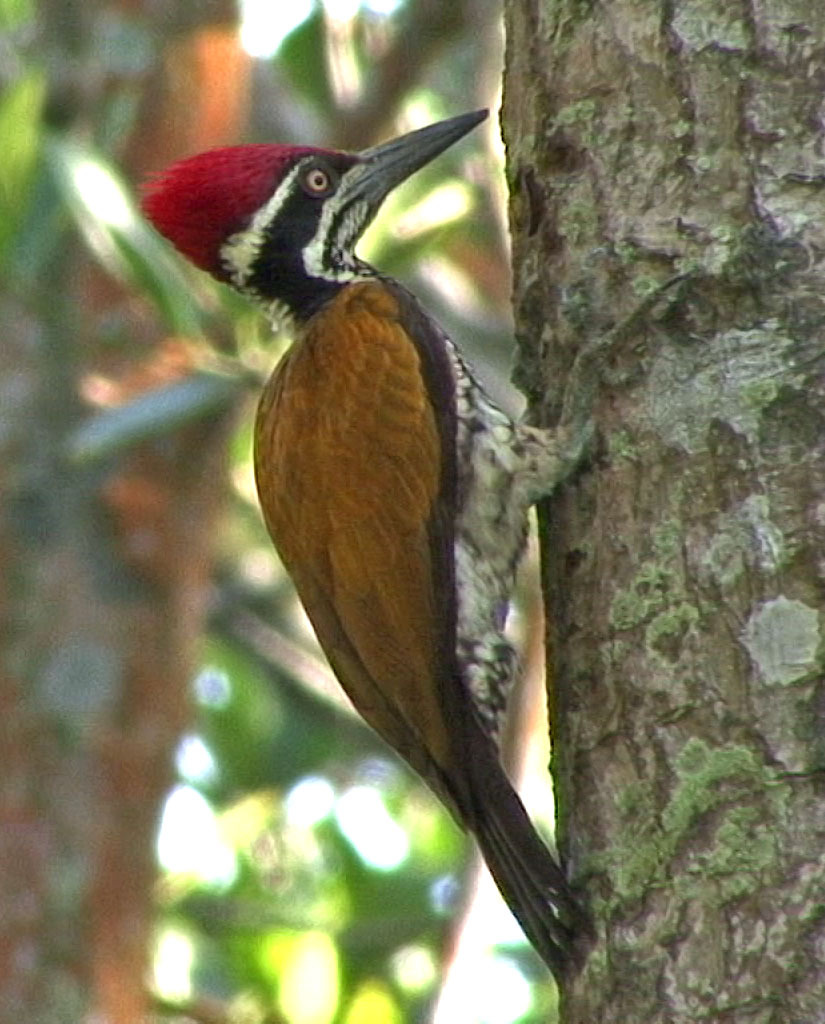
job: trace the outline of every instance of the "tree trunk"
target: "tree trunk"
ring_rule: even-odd
[[[593,406],[598,438],[588,466],[544,509],[542,537],[555,678],[555,759],[561,847],[590,903],[598,935],[582,970],[561,996],[564,1024],[721,1021],[773,1024],[825,1022],[825,697],[822,636],[825,583],[825,168],[822,155],[822,99],[825,76],[825,6],[802,0],[676,0],[667,4],[588,4],[575,0],[509,0],[504,120],[511,191],[516,315],[522,354],[520,371],[539,414],[553,422],[574,356],[588,338],[605,337],[606,361]]]

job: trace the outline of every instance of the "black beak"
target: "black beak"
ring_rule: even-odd
[[[364,170],[347,184],[348,200],[366,202],[373,213],[378,208],[390,191],[465,135],[488,116],[488,110],[481,110],[461,115],[427,126],[358,153],[359,165]]]

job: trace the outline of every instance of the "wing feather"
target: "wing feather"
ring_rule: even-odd
[[[398,299],[380,283],[349,285],[310,325],[279,366],[262,399],[256,429],[256,476],[266,523],[332,666],[359,712],[452,804],[456,794],[445,794],[444,778],[454,775],[455,750],[444,715],[442,696],[452,662],[444,663],[444,651],[455,651],[453,595],[444,584],[443,551],[452,551],[451,513],[442,506],[452,498],[443,485],[445,477],[445,429],[427,386],[428,356],[400,325]]]

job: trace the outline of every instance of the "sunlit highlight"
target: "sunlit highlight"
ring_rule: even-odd
[[[213,755],[201,737],[192,734],[182,737],[176,752],[176,767],[179,775],[188,782],[198,784],[213,782],[217,777],[218,769]]]
[[[364,0],[363,7],[375,14],[382,16],[388,16],[396,12],[401,5],[402,0]]]
[[[531,984],[513,960],[481,951],[471,960],[465,960],[459,972],[451,971],[446,988],[441,991],[432,1024],[449,1024],[459,1019],[465,1024],[513,1024],[529,1012],[534,1003]]]
[[[270,0],[241,0],[241,26],[240,33],[241,45],[253,58],[266,59],[274,56],[285,38],[309,17],[315,5],[312,0],[293,0],[289,3],[274,3]]]
[[[340,995],[338,955],[332,939],[326,934],[316,931],[276,935],[265,943],[264,956],[278,978],[278,1003],[283,1016],[292,1024],[329,1024],[336,1016]]]
[[[423,946],[411,945],[403,948],[393,955],[391,964],[394,978],[400,987],[408,992],[417,993],[425,991],[433,986],[438,976],[438,966],[434,959],[432,950]]]
[[[531,1008],[533,1003],[531,986],[514,962],[505,958],[495,958],[477,979],[476,995],[478,1000],[478,1020],[483,1024],[510,1024],[525,1015]]]
[[[197,790],[186,784],[175,787],[167,798],[164,808],[157,843],[157,856],[161,867],[169,872],[192,875],[204,881],[219,884],[230,884],[234,879],[237,867],[234,852],[222,839],[216,817],[209,803]]]
[[[409,854],[409,840],[405,831],[389,814],[378,791],[369,786],[354,786],[341,796],[336,804],[336,819],[341,830],[365,863],[380,870],[393,870],[400,866]]]
[[[347,22],[356,17],[360,10],[361,4],[360,0],[324,0],[324,7],[327,14],[332,20],[342,22]]]
[[[84,203],[96,220],[115,228],[127,229],[136,222],[133,208],[122,185],[110,173],[106,168],[90,159],[83,158],[77,161],[72,168],[75,186]]]
[[[156,946],[153,965],[154,987],[161,997],[172,1002],[184,1002],[189,1000],[192,994],[191,975],[195,957],[195,952],[190,938],[184,933],[174,928],[167,928],[161,933]]]
[[[303,828],[311,828],[327,817],[332,811],[335,801],[335,790],[329,781],[319,776],[311,776],[301,780],[290,790],[285,799],[285,811],[288,824]]]
[[[492,950],[493,943],[525,943],[524,937],[514,917],[502,900],[488,871],[483,868],[476,877],[476,888],[459,936],[457,951],[441,989],[431,1024],[449,1024],[458,1019],[469,1024],[508,1024],[517,1020],[529,1010],[532,999],[531,984],[512,960],[495,956]]]
[[[406,212],[398,219],[394,228],[394,233],[399,239],[408,240],[448,223],[464,217],[471,210],[472,202],[469,190],[461,182],[451,182],[432,190],[427,197]]]
[[[375,981],[368,981],[361,986],[351,1003],[345,1015],[343,1024],[404,1024],[399,1007],[386,987]]]

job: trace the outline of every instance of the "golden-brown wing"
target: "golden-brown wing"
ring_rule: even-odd
[[[266,524],[337,676],[362,716],[452,804],[457,794],[444,793],[444,777],[454,776],[455,758],[441,697],[449,667],[443,656],[452,619],[442,604],[453,596],[437,593],[440,575],[433,564],[433,530],[451,517],[438,514],[443,458],[439,428],[424,376],[420,351],[400,326],[398,299],[379,282],[348,286],[316,317],[279,366],[262,399],[256,429],[256,477]]]

